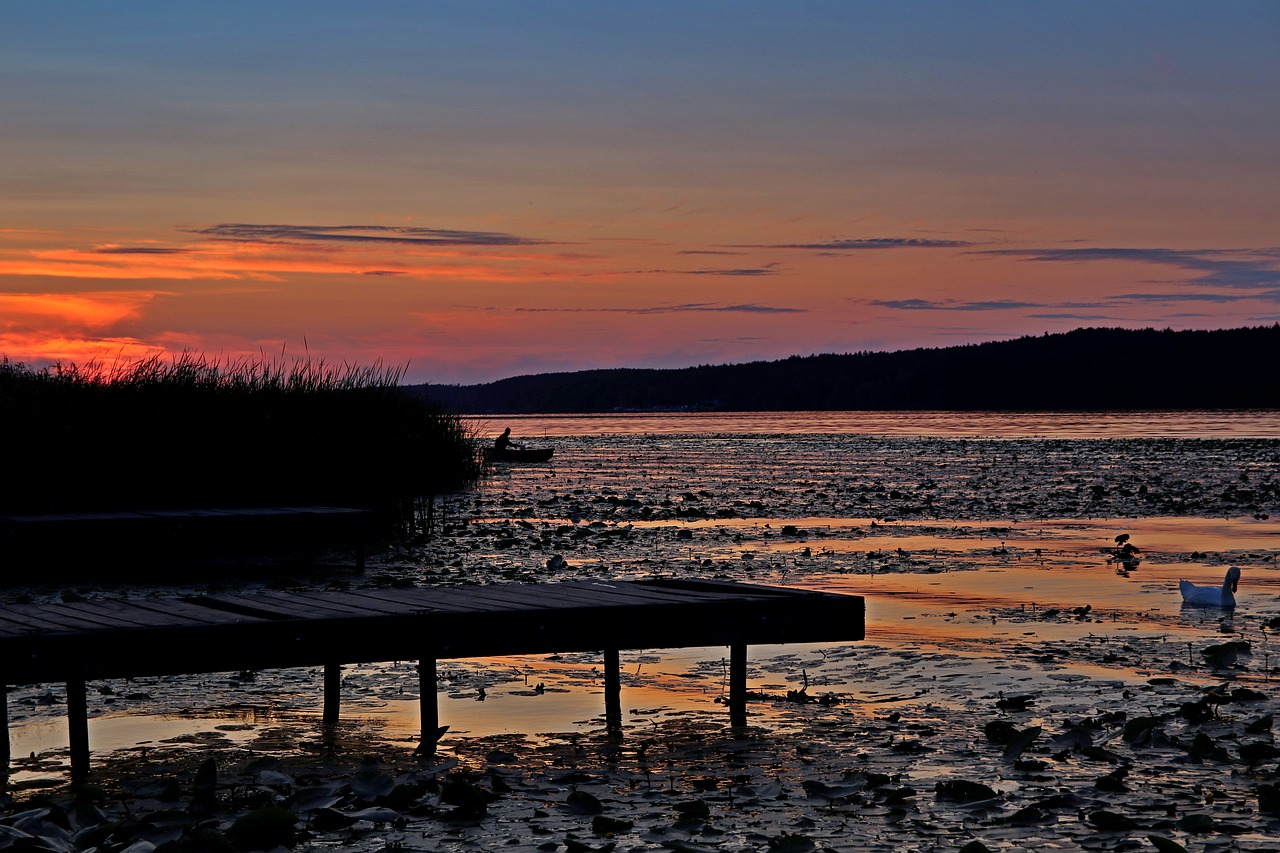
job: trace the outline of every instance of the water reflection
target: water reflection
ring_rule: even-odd
[[[624,413],[545,415],[504,415],[495,420],[485,416],[466,416],[482,436],[498,432],[508,425],[521,437],[592,436],[623,434],[854,434],[880,436],[1100,438],[1280,438],[1280,411],[1223,411],[1189,412],[966,412],[932,411]]]

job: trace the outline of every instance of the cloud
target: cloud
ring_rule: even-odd
[[[580,308],[521,307],[513,310],[525,313],[613,313],[635,315],[667,314],[674,313],[699,312],[775,314],[806,313],[806,309],[768,306],[751,303],[728,305],[721,305],[713,303],[690,303],[680,305],[633,308],[610,308],[606,307]]]
[[[490,232],[443,231],[436,229],[385,228],[379,233],[365,233],[358,229],[320,229],[307,241],[305,228],[292,226],[219,225],[208,228],[182,228],[182,241],[168,246],[140,240],[140,245],[108,243],[88,247],[58,246],[35,248],[0,248],[0,277],[43,276],[65,279],[99,279],[126,282],[153,279],[193,281],[248,280],[281,282],[290,274],[388,277],[401,276],[422,281],[468,281],[501,282],[526,281],[557,272],[553,268],[577,259],[563,254],[546,259],[546,250],[523,238]]]
[[[186,254],[190,250],[179,248],[149,247],[100,246],[88,251],[92,254],[125,255],[173,255]]]
[[[737,269],[707,269],[678,271],[684,274],[693,275],[738,276],[753,276],[774,275],[779,273],[776,269],[768,268],[739,268]]]
[[[939,310],[962,311],[992,311],[1048,307],[1041,303],[1019,302],[1008,300],[1000,300],[976,302],[962,302],[950,300],[901,299],[903,300],[871,300],[868,304],[899,310]]]
[[[1184,293],[1124,293],[1089,302],[1036,303],[1007,300],[980,301],[934,300],[915,298],[888,300],[870,300],[865,304],[902,311],[991,311],[1037,309],[1055,310],[1059,313],[1038,313],[1025,315],[1030,319],[1087,321],[1091,322],[1118,319],[1115,315],[1082,312],[1090,310],[1107,310],[1137,305],[1168,304],[1183,302],[1223,304],[1262,299],[1280,302],[1280,289],[1253,293],[1192,292]]]
[[[471,231],[402,226],[353,225],[347,226],[313,226],[270,224],[225,223],[202,229],[188,229],[193,233],[218,239],[275,243],[321,242],[398,244],[444,246],[513,246],[546,245],[545,241],[497,232]]]
[[[1162,248],[1112,248],[1011,249],[989,250],[973,253],[995,256],[1017,257],[1036,262],[1078,262],[1125,261],[1171,267],[1195,274],[1188,283],[1222,288],[1243,289],[1280,286],[1280,248],[1251,249],[1216,249],[1178,250]]]
[[[733,248],[793,249],[840,252],[846,251],[925,248],[966,248],[977,244],[966,241],[928,239],[919,238],[869,238],[865,239],[839,239],[823,242],[805,243],[762,244],[734,246]]]
[[[738,276],[743,277],[775,275],[780,273],[775,264],[770,264],[763,267],[739,268],[716,268],[685,270],[657,269],[635,270],[628,274],[659,275],[700,275],[733,277]],[[605,273],[602,275],[615,275],[615,273]]]
[[[83,365],[96,360],[107,363],[162,354],[163,348],[152,343],[127,336],[104,336],[96,335],[91,338],[46,331],[34,332],[11,332],[0,328],[0,352],[17,362],[39,366],[61,363],[79,364]]]
[[[52,333],[65,334],[70,330],[80,331],[109,329],[124,320],[137,319],[146,305],[163,292],[151,292],[98,291],[74,294],[60,293],[0,293],[0,331],[10,334],[25,333]]]
[[[1043,313],[1041,314],[1030,314],[1026,316],[1031,319],[1050,320],[1063,320],[1077,322],[1089,322],[1118,321],[1124,319],[1116,316],[1100,314],[1066,313]]]
[[[1208,293],[1186,293],[1182,294],[1164,293],[1128,293],[1115,295],[1112,300],[1138,302],[1199,302],[1228,303],[1255,298],[1254,294]]]

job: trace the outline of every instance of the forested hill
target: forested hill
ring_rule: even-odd
[[[473,386],[425,385],[410,386],[458,413],[573,413],[624,410],[710,410],[733,411],[928,409],[969,410],[1042,410],[1280,408],[1280,326],[1211,331],[1091,329],[973,345],[893,352],[796,356],[779,361],[669,369],[611,369],[521,376]]]

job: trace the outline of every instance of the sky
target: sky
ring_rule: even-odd
[[[797,355],[942,347],[1095,327],[1214,329],[1280,322],[1280,2],[992,2],[527,2],[65,2],[0,1],[0,356],[29,365],[106,363],[187,351],[218,359],[296,359],[404,369],[405,381],[470,384],[523,374],[615,367],[674,367],[777,359]]]

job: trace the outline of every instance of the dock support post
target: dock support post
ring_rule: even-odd
[[[620,672],[620,657],[618,649],[605,649],[604,654],[604,683],[606,730],[610,736],[620,736],[622,732],[622,720],[620,696],[621,689]]]
[[[329,663],[324,665],[324,688],[322,721],[324,725],[331,726],[338,723],[340,708],[341,670],[340,664]]]
[[[9,723],[7,697],[7,685],[0,681],[0,724],[4,728],[3,738],[0,742],[0,791],[5,787],[4,783],[7,779],[11,757],[11,745],[9,731]]]
[[[730,648],[729,697],[730,725],[734,727],[745,727],[747,723],[746,705],[747,699],[746,679],[747,647],[745,643],[733,643]]]
[[[426,755],[433,755],[440,735],[439,715],[437,697],[437,662],[433,654],[420,659],[419,667],[420,720],[421,736],[419,750]]]
[[[84,677],[76,676],[67,680],[67,709],[71,766],[71,782],[78,783],[86,781],[89,773],[89,744],[87,714],[87,691]]]

